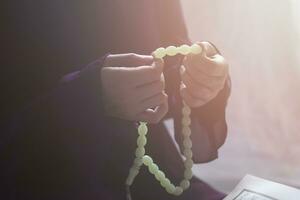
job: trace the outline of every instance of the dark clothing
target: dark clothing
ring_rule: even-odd
[[[30,101],[31,103],[2,129],[0,148],[1,171],[0,178],[0,199],[125,199],[125,181],[134,156],[137,133],[135,123],[106,116],[102,109],[100,73],[104,55],[108,53],[124,53],[133,52],[143,54],[149,54],[158,47],[163,46],[184,44],[189,42],[179,3],[173,0],[139,0],[129,1],[119,0],[63,1],[54,0],[50,1],[24,1],[10,7],[17,15],[9,18],[15,24],[8,30],[14,30],[15,41],[10,45],[12,49],[6,52],[11,68],[9,76],[16,75],[18,83],[12,86],[20,95],[21,101],[16,94],[12,101],[13,107],[22,107]],[[225,107],[229,93],[229,85],[226,85],[216,98],[207,104],[192,111],[192,120],[198,120],[202,131],[192,133],[194,158],[198,162],[206,162],[216,158],[218,149],[226,139]],[[183,174],[183,162],[163,123],[151,125],[146,150],[154,159],[174,183],[178,184]],[[191,188],[180,197],[169,196],[154,178],[143,167],[132,188],[133,199],[171,199],[198,199],[213,200],[222,199],[224,195],[216,191],[196,178],[193,178]],[[179,69],[181,57],[167,59],[164,73],[166,78],[166,89],[169,96],[169,111],[168,116],[174,118],[176,140],[180,145],[182,140],[180,136],[181,102],[178,91],[180,82]],[[98,57],[103,57],[82,69],[78,67]],[[68,72],[73,72],[63,78],[59,85],[53,84]],[[24,78],[24,71],[32,79]],[[7,97],[13,97],[10,92]]]

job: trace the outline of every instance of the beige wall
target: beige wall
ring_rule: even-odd
[[[300,2],[296,0],[226,0],[222,1],[212,0],[182,0],[183,7],[191,38],[195,40],[209,40],[215,42],[231,64],[231,75],[233,83],[233,89],[228,109],[229,137],[219,161],[211,165],[217,168],[224,164],[229,168],[236,168],[239,177],[246,173],[257,173],[256,175],[263,176],[267,172],[261,168],[269,168],[274,171],[265,176],[272,179],[300,185],[300,181],[294,181],[296,176],[300,180],[300,61],[299,56],[300,36]],[[254,162],[241,158],[250,154],[254,158]],[[237,149],[227,145],[236,145],[241,154],[232,154]],[[235,165],[230,165],[225,162],[234,162],[238,163],[243,161],[247,163]],[[201,174],[209,179],[213,175]],[[226,174],[218,174],[218,176],[226,176]],[[217,176],[212,180],[218,180]],[[206,167],[209,172],[210,168]]]

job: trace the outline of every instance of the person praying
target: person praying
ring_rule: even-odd
[[[177,184],[182,180],[184,165],[182,158],[183,151],[181,128],[183,100],[191,109],[191,132],[193,159],[195,164],[208,162],[218,158],[218,150],[225,141],[227,133],[225,114],[226,106],[230,91],[230,82],[228,64],[226,60],[212,43],[204,41],[196,43],[203,48],[202,54],[182,56],[168,57],[155,63],[152,53],[156,48],[192,44],[188,36],[179,0],[149,1],[110,0],[70,1],[54,0],[50,1],[11,1],[6,3],[4,13],[8,16],[2,38],[6,38],[1,45],[8,47],[2,54],[2,75],[5,88],[2,92],[4,102],[1,106],[0,163],[0,199],[44,200],[53,199],[91,200],[95,199],[118,200],[126,199],[125,182],[134,158],[137,135],[137,121],[147,122],[149,130],[147,136],[147,152],[160,167],[171,181]],[[142,167],[131,188],[132,200],[151,200],[155,199],[172,200],[221,200],[226,196],[195,176],[191,180],[191,186],[180,196],[170,195],[162,188],[153,175],[148,173],[146,167]],[[180,146],[178,150],[164,123],[166,119],[173,119],[176,143]]]

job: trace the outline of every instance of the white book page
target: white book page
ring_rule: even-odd
[[[300,198],[300,190],[284,185],[263,179],[259,178],[249,175],[248,175],[244,177],[244,178],[236,187],[224,200],[299,200]]]

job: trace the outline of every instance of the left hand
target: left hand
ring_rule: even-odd
[[[219,92],[223,89],[225,82],[228,76],[228,65],[224,57],[220,55],[217,51],[210,43],[206,42],[197,43],[201,46],[203,50],[201,54],[194,55],[192,54],[185,57],[183,61],[183,65],[180,70],[182,83],[181,82],[180,92],[183,99],[188,106],[193,108],[202,106],[217,96]]]

